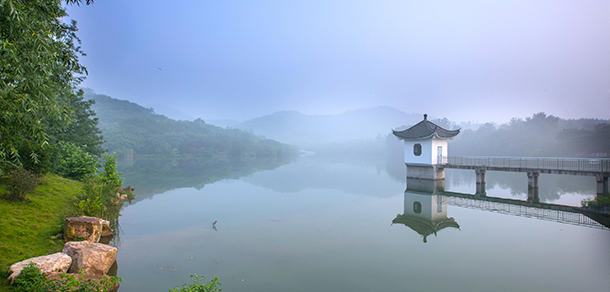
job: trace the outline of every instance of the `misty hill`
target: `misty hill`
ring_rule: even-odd
[[[204,158],[217,157],[239,158],[246,157],[265,157],[276,158],[289,157],[295,155],[296,151],[288,145],[236,129],[225,129],[210,125],[199,119],[192,121],[177,121],[154,113],[153,109],[148,109],[128,101],[115,99],[108,96],[87,92],[85,98],[97,101],[92,107],[95,111],[99,120],[99,127],[102,131],[105,140],[104,147],[111,152],[132,155],[187,155]]]
[[[252,119],[236,125],[234,127],[286,143],[303,146],[330,143],[341,143],[355,140],[368,139],[373,139],[379,135],[385,136],[394,128],[401,125],[418,123],[423,117],[419,114],[408,114],[389,106],[383,106],[372,108],[348,111],[335,115],[308,115],[293,111],[283,111]]]

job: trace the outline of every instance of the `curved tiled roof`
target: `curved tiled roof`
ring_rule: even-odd
[[[402,224],[410,228],[416,232],[424,237],[424,242],[427,242],[426,238],[433,233],[436,236],[439,231],[446,228],[451,228],[460,229],[459,225],[454,218],[448,218],[438,221],[439,222],[425,220],[407,215],[399,215],[392,221],[392,224]]]
[[[416,140],[425,139],[433,137],[445,139],[451,139],[460,133],[460,129],[456,130],[447,130],[427,120],[427,115],[424,115],[424,120],[413,126],[408,129],[401,131],[393,131],[394,135],[401,139],[408,140]]]

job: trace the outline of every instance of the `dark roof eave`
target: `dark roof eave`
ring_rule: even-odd
[[[446,139],[451,140],[455,138],[459,132],[461,130],[455,130],[458,132],[453,135],[444,137],[439,135],[436,131],[429,135],[420,137],[408,137],[410,138],[403,137],[399,135],[400,132],[393,131],[393,134],[398,138],[402,140],[425,140],[433,137],[439,139]]]
[[[459,134],[461,129],[455,130],[448,130],[441,127],[429,121],[425,118],[426,119],[407,129],[402,131],[398,131],[392,130],[393,134],[400,139],[405,140],[421,140],[433,138],[444,139],[451,139]]]

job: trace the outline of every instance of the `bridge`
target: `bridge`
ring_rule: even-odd
[[[576,225],[600,229],[610,229],[610,217],[592,212],[576,207],[562,205],[543,203],[536,203],[519,200],[493,197],[481,196],[451,192],[439,192],[439,194],[447,197],[447,204],[465,208],[478,209],[503,214],[556,222],[566,224]]]
[[[484,189],[486,170],[495,171],[526,172],[528,177],[528,190],[532,190],[533,196],[537,198],[538,178],[541,173],[550,174],[559,174],[576,175],[595,176],[597,183],[597,195],[609,194],[609,188],[608,179],[610,176],[610,159],[582,159],[560,158],[530,158],[508,157],[475,157],[453,156],[443,156],[438,158],[438,165],[439,169],[451,168],[452,169],[474,169],[476,174],[477,192]]]

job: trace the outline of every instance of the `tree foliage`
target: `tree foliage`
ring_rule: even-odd
[[[47,116],[43,121],[49,137],[49,144],[55,144],[61,141],[68,141],[75,144],[80,147],[88,153],[92,155],[100,157],[104,153],[102,132],[98,127],[98,119],[95,112],[92,107],[96,100],[84,100],[83,95],[83,91],[79,90],[75,95],[68,96],[66,99],[67,104],[71,111],[68,119],[58,119]]]
[[[87,94],[85,98],[96,99],[94,107],[100,119],[99,127],[104,133],[105,142],[104,146],[111,152],[115,152],[119,154],[134,153],[138,155],[146,155],[187,156],[204,158],[223,157],[238,159],[257,157],[262,158],[278,158],[296,155],[296,151],[288,145],[236,129],[225,129],[210,125],[199,119],[192,121],[176,121],[161,115],[154,114],[153,109],[147,109],[134,103],[115,99],[102,95]]]
[[[114,188],[121,187],[123,184],[123,180],[120,176],[121,173],[117,171],[117,163],[116,161],[118,157],[116,153],[114,153],[111,155],[107,154],[103,156],[103,160],[102,165],[104,169],[99,175],[100,179],[105,183]]]
[[[608,121],[584,119],[576,120],[566,120],[540,112],[524,119],[513,118],[508,124],[496,125],[488,122],[475,131],[471,130],[465,130],[450,143],[451,155],[492,156],[548,157],[589,157],[606,156],[610,154],[610,125]]]
[[[58,144],[58,164],[56,172],[63,177],[81,180],[88,176],[94,175],[97,173],[98,163],[98,158],[87,153],[81,148],[70,142],[63,142],[63,141]]]
[[[69,121],[72,110],[69,102],[74,99],[76,86],[83,80],[86,68],[79,63],[79,56],[84,55],[79,46],[80,41],[76,34],[76,22],[64,23],[62,19],[66,13],[59,0],[0,0],[0,164],[20,165],[20,156],[27,155],[34,160],[38,159],[36,150],[45,147],[48,143],[49,135],[42,120],[46,118]],[[33,141],[37,146],[26,153],[19,152],[19,145],[25,140]],[[66,1],[71,4],[83,1]]]
[[[220,288],[221,284],[218,278],[214,278],[208,283],[204,283],[204,277],[196,274],[190,276],[193,278],[193,284],[185,284],[181,287],[175,287],[169,290],[169,292],[218,292],[223,290]]]

